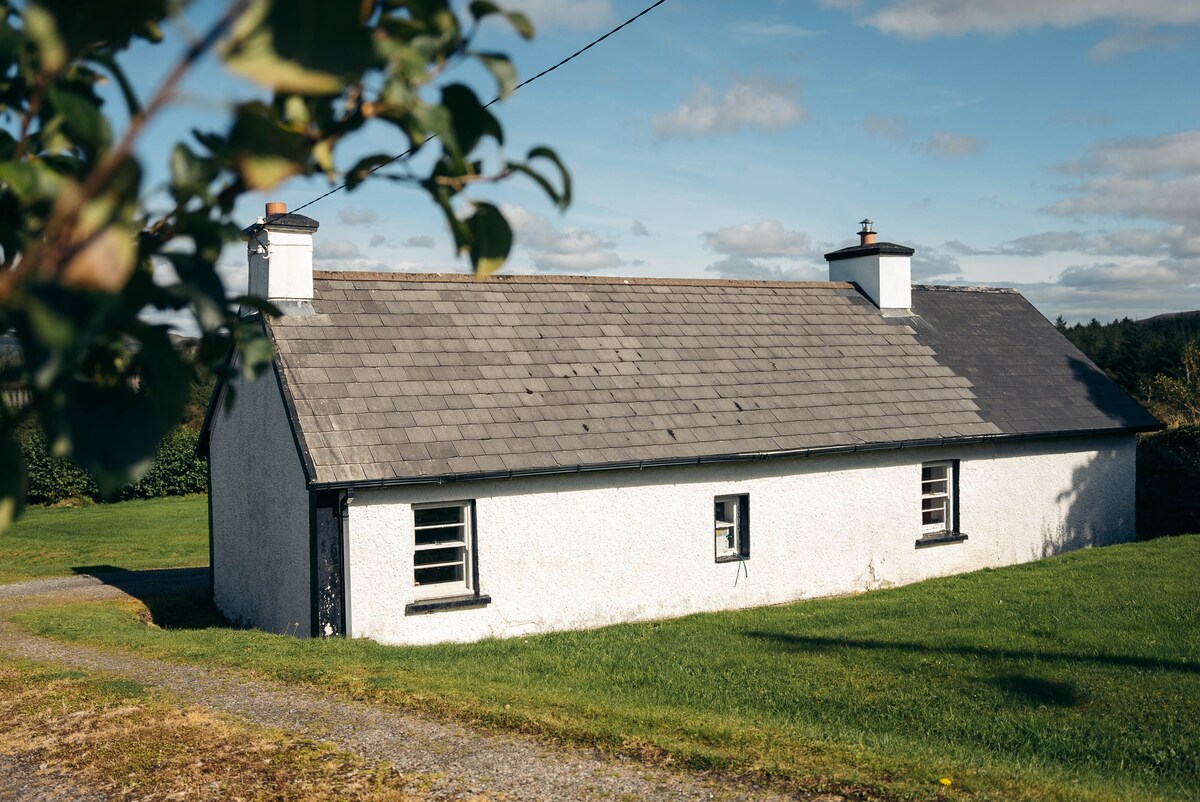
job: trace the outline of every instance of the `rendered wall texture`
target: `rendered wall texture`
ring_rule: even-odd
[[[246,623],[268,631],[309,636],[311,625],[311,603],[309,501],[302,465],[291,433],[276,377],[270,370],[254,381],[235,381],[236,398],[232,410],[220,410],[212,428],[210,446],[214,604],[235,623]]]
[[[1135,443],[1132,434],[904,450],[761,462],[594,473],[358,491],[348,519],[349,634],[389,643],[424,643],[523,634],[758,605],[886,587],[938,576],[1029,561],[1074,548],[1133,539]],[[494,599],[486,608],[405,616],[405,605],[413,600],[412,503],[475,499],[480,590]],[[960,529],[970,537],[964,542],[920,547],[920,463],[940,459],[960,459]],[[745,565],[713,561],[713,500],[716,495],[750,494],[751,554]]]

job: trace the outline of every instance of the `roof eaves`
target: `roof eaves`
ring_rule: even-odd
[[[1009,441],[1041,440],[1102,435],[1131,434],[1160,430],[1166,428],[1160,424],[1156,426],[1102,428],[1093,429],[963,436],[920,439],[890,442],[871,442],[801,449],[710,455],[696,457],[655,459],[522,469],[464,474],[450,474],[370,480],[339,481],[310,483],[310,489],[348,489],[428,484],[444,484],[538,476],[695,465],[744,462],[758,462],[781,458],[798,458],[851,453]]]

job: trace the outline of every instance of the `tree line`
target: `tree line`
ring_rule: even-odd
[[[1067,338],[1125,390],[1135,396],[1163,421],[1171,425],[1200,424],[1200,312],[1139,320],[1123,319],[1101,324],[1097,319],[1068,326],[1060,316],[1055,325]]]

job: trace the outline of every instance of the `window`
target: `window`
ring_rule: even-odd
[[[420,598],[455,595],[470,591],[473,583],[471,559],[471,502],[454,503],[414,507],[414,579],[415,597]]]
[[[921,507],[922,517],[922,533],[926,535],[953,532],[955,528],[955,465],[953,461],[928,462],[922,465]]]
[[[749,498],[747,494],[715,497],[714,524],[714,536],[715,558],[718,563],[749,558]]]

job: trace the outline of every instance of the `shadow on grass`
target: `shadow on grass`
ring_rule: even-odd
[[[204,629],[217,627],[232,628],[230,624],[212,604],[210,592],[209,568],[154,569],[133,571],[110,565],[73,566],[75,574],[90,576],[109,586],[115,587],[144,604],[149,612],[152,623],[163,629]]]
[[[1027,703],[1037,706],[1074,707],[1080,702],[1080,696],[1074,686],[1070,683],[1016,674],[1005,674],[991,679],[990,684],[1002,691]]]
[[[1125,655],[1085,655],[1014,649],[989,649],[972,646],[934,646],[922,643],[806,636],[760,631],[745,631],[744,636],[765,641],[773,641],[781,648],[801,652],[822,653],[837,650],[853,649],[983,657],[995,660],[1025,659],[1046,662],[1064,662],[1087,663],[1102,666],[1117,666],[1200,674],[1200,663],[1188,661],[1175,661]],[[1041,693],[1054,693],[1050,690],[1042,689]],[[1025,693],[1036,693],[1027,688]]]

